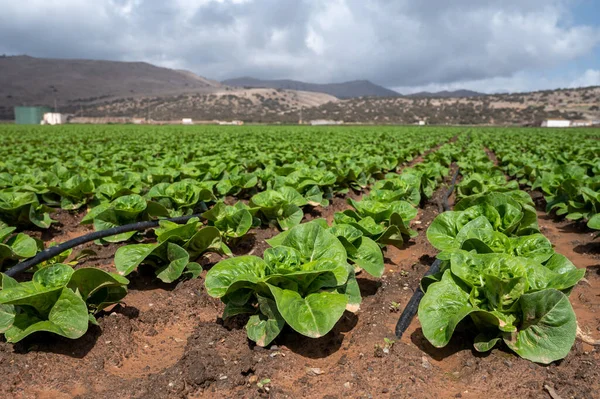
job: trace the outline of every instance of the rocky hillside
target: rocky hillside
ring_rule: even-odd
[[[150,96],[164,96],[175,95],[187,92],[201,93],[210,93],[221,89],[221,84],[198,76],[190,72],[158,67],[147,63],[137,62],[121,62],[107,61],[35,58],[27,56],[2,56],[0,60],[0,120],[8,115],[12,116],[12,108],[16,105],[46,105],[53,106],[55,101],[60,109],[70,106],[79,106],[129,97]]]
[[[350,123],[411,124],[423,119],[432,124],[486,124],[517,125],[535,123],[547,118],[600,119],[600,87],[482,96],[467,98],[407,98],[403,97],[385,98],[370,97],[341,100],[322,94],[270,89],[256,89],[224,92],[205,95],[200,94],[140,99],[127,99],[84,108],[84,114],[91,116],[105,116],[148,117],[155,120],[175,120],[183,118],[192,118],[196,120],[225,120],[240,119],[248,122],[279,123],[297,123],[301,117],[304,122],[317,119],[339,120]]]
[[[55,101],[60,111],[80,117],[113,118],[140,118],[157,121],[173,121],[183,118],[208,121],[239,119],[250,122],[281,123],[295,123],[317,119],[332,119],[352,123],[372,123],[409,124],[424,120],[433,124],[523,124],[534,123],[550,117],[563,117],[573,119],[600,119],[600,87],[565,89],[527,93],[486,95],[466,90],[435,93],[426,92],[405,96],[367,81],[358,81],[335,84],[321,85],[288,80],[264,81],[248,78],[232,80],[221,83],[204,78],[191,72],[158,67],[145,63],[82,60],[42,59],[25,56],[1,56],[0,61],[0,120],[12,120],[14,105],[54,105]]]

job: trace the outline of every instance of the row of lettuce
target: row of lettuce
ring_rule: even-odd
[[[247,204],[240,201],[233,205],[218,201],[198,218],[192,218],[185,225],[162,220],[154,232],[157,242],[148,244],[132,244],[119,247],[115,256],[116,274],[93,268],[77,268],[64,264],[66,254],[37,267],[31,281],[19,282],[3,274],[0,295],[0,330],[9,342],[16,342],[35,332],[46,331],[70,338],[79,338],[86,332],[89,323],[96,323],[95,316],[105,308],[121,301],[127,293],[128,276],[142,266],[154,270],[157,278],[168,284],[184,278],[197,278],[203,269],[197,260],[208,252],[217,252],[227,258],[210,270],[206,278],[207,291],[213,296],[222,298],[226,306],[223,318],[245,313],[252,313],[247,326],[248,336],[260,345],[266,345],[274,339],[286,323],[300,333],[312,337],[320,336],[331,330],[345,309],[356,311],[362,300],[355,275],[363,271],[380,278],[384,268],[382,248],[389,244],[399,247],[417,233],[410,230],[410,221],[415,218],[419,204],[432,193],[449,171],[431,153],[424,163],[403,170],[403,174],[389,173],[373,184],[370,193],[358,201],[348,200],[353,209],[336,214],[331,227],[322,218],[302,225],[303,207],[323,205],[325,200],[317,194],[308,196],[289,186],[271,187],[252,196]],[[151,213],[158,205],[130,194],[107,204],[102,204],[90,210],[82,223],[99,223],[106,220],[118,220],[120,224],[161,216]],[[271,245],[261,258],[250,256],[232,257],[230,246],[260,224],[270,224],[278,227],[284,232],[267,242]],[[6,227],[5,245],[13,253],[4,259],[16,260],[32,256],[41,244],[23,233],[12,235],[14,228]],[[137,238],[133,232],[108,238],[109,242],[131,241]],[[31,251],[25,254],[15,242],[29,241]],[[118,204],[131,201],[132,206],[112,206]]]
[[[546,211],[569,220],[585,222],[590,229],[600,230],[600,135],[593,130],[580,132],[566,131],[540,131],[524,132],[518,128],[495,135],[485,135],[483,139],[489,148],[495,152],[502,169],[518,183],[532,190],[537,190],[543,193],[546,204]]]
[[[534,204],[527,192],[518,190],[518,182],[506,180],[503,173],[489,158],[478,140],[471,140],[459,162],[464,177],[457,187],[458,202],[453,210],[440,214],[427,230],[427,238],[434,247],[441,251],[437,257],[442,264],[439,272],[422,280],[421,287],[425,294],[420,304],[418,314],[425,337],[436,347],[445,347],[458,327],[478,332],[474,339],[474,349],[480,352],[487,352],[502,342],[521,357],[536,362],[546,364],[565,357],[569,352],[576,338],[577,324],[576,317],[568,298],[572,289],[585,274],[585,270],[576,268],[566,257],[555,252],[551,243],[540,231]]]
[[[306,204],[326,206],[334,194],[342,194],[351,189],[360,190],[429,149],[449,139],[458,132],[452,129],[423,132],[417,129],[395,128],[350,128],[344,129],[277,127],[264,127],[183,129],[175,127],[111,127],[65,126],[49,131],[36,127],[8,126],[0,137],[0,221],[11,226],[48,228],[53,221],[50,215],[53,209],[74,210],[89,208],[93,211],[85,221],[101,229],[128,221],[169,216],[173,217],[199,213],[218,200],[233,196],[240,199],[254,199],[257,204],[283,223],[298,217],[297,207]]]

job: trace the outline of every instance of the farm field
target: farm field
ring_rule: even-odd
[[[379,398],[478,398],[482,397],[571,398],[600,398],[600,176],[600,129],[551,129],[466,127],[84,126],[30,127],[0,126],[0,265],[2,272],[0,296],[0,350],[1,396],[24,398],[235,398],[242,397]],[[132,230],[87,242],[17,273],[11,269],[57,244],[95,232],[162,219],[159,226],[140,231]],[[420,285],[425,293],[417,314],[400,339],[395,336],[396,321]],[[435,262],[441,271],[420,280]]]

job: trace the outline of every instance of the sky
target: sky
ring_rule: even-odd
[[[406,94],[423,90],[436,91],[440,90],[469,89],[485,92],[513,92],[596,85],[600,85],[600,0],[249,0],[30,0],[25,3],[9,0],[0,0],[0,54],[58,58],[78,58],[126,61],[143,61],[166,67],[190,70],[199,75],[218,80],[243,76],[267,79],[294,79],[318,83],[326,83],[365,79]]]

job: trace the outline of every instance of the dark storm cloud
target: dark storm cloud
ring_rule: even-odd
[[[433,0],[417,2],[410,0],[303,0],[241,0],[235,1],[191,0],[29,1],[26,7],[11,0],[0,0],[0,53],[27,54],[44,57],[93,58],[124,60],[142,60],[170,67],[190,69],[198,74],[218,79],[246,75],[264,78],[292,78],[323,82],[366,78],[390,87],[444,84],[507,77],[529,69],[543,69],[559,65],[589,53],[600,41],[599,28],[573,25],[568,1],[528,0],[485,1],[477,0]]]

